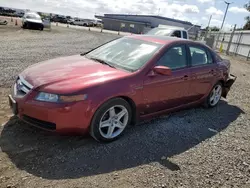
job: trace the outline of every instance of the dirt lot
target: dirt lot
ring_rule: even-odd
[[[1,49],[0,54],[0,144],[0,187],[21,187],[25,188],[42,187],[115,187],[192,187],[250,187],[250,95],[250,64],[236,60],[232,60],[232,73],[236,74],[238,78],[229,95],[227,100],[222,100],[217,108],[210,109],[196,108],[176,113],[134,126],[129,128],[123,137],[118,141],[108,144],[99,144],[89,137],[68,137],[55,135],[33,128],[11,116],[6,99],[11,84],[17,74],[28,66],[37,62],[56,57],[80,53],[118,36],[64,28],[52,28],[52,31],[45,31],[25,30],[15,27],[0,26]]]

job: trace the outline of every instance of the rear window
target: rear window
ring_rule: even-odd
[[[177,30],[176,31],[175,30],[171,36],[181,38],[181,31]]]
[[[186,39],[187,39],[187,32],[185,31],[183,31],[183,38]]]

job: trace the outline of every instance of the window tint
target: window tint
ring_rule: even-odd
[[[170,35],[176,37],[181,38],[181,31],[177,31],[179,30],[175,31],[174,31],[172,35]]]
[[[185,46],[183,45],[179,46],[177,46],[173,47],[168,50],[167,51],[161,58],[158,62],[157,65],[166,66],[172,69],[174,69],[183,68],[187,66],[186,51]]]
[[[213,60],[212,55],[210,51],[207,51],[208,63],[209,64],[213,63]]]
[[[187,32],[185,31],[183,31],[183,38],[186,39],[187,39]]]
[[[212,58],[210,53],[209,56],[206,52],[206,50],[200,47],[189,47],[191,55],[191,62],[192,66],[203,65],[212,63]]]

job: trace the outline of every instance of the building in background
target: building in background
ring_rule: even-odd
[[[95,17],[102,20],[104,29],[108,29],[111,30],[129,32],[138,34],[143,33],[145,33],[152,28],[158,27],[159,24],[164,25],[168,25],[173,26],[182,27],[188,30],[190,36],[197,36],[202,26],[194,25],[190,22],[179,20],[174,19],[160,16],[148,15],[137,15],[115,14],[104,14],[104,16],[101,16],[95,15]]]

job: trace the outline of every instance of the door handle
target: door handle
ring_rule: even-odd
[[[216,71],[212,69],[212,70],[209,71],[210,74],[215,75],[216,75]]]
[[[188,75],[184,75],[181,79],[187,80],[188,79]]]

